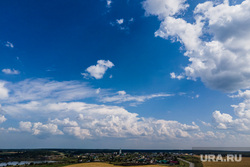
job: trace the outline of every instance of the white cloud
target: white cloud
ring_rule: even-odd
[[[84,102],[75,102],[53,103],[42,104],[38,102],[35,104],[40,107],[27,108],[17,105],[12,105],[12,109],[19,110],[23,112],[16,112],[13,116],[11,110],[7,107],[3,107],[6,113],[11,115],[13,117],[18,118],[26,113],[33,115],[36,113],[36,117],[40,119],[45,119],[47,114],[48,119],[48,123],[36,122],[35,123],[29,122],[20,122],[19,131],[29,132],[33,135],[42,136],[51,134],[56,135],[69,134],[81,139],[89,138],[112,137],[118,138],[141,137],[160,139],[173,138],[191,138],[191,134],[199,130],[199,127],[194,122],[190,125],[180,123],[176,121],[172,121],[157,119],[139,117],[138,114],[129,112],[123,108],[115,106],[100,105],[83,103]]]
[[[14,48],[14,47],[13,43],[12,43],[8,41],[7,41],[5,45],[7,47]]]
[[[4,117],[6,116],[0,115],[0,124],[6,121],[7,119]]]
[[[82,73],[82,75],[86,78],[90,77],[94,77],[96,79],[102,79],[108,68],[112,68],[114,65],[111,61],[107,60],[108,61],[102,60],[98,60],[97,63],[97,65],[93,65],[89,67],[85,70],[86,72],[87,73]]]
[[[5,86],[6,83],[1,81],[0,82],[0,100],[3,99],[5,99],[9,97],[9,91]]]
[[[155,15],[162,19],[168,16],[172,16],[178,14],[182,11],[186,9],[186,8],[190,5],[186,4],[186,0],[147,0],[143,2],[143,6],[146,11],[146,14],[149,15]]]
[[[111,26],[113,26],[117,27],[121,30],[126,32],[129,33],[130,27],[130,25],[134,22],[134,18],[126,19],[122,18],[120,19],[116,19],[115,22],[110,22]]]
[[[59,130],[57,125],[49,123],[50,124],[44,124],[40,122],[37,122],[33,124],[33,128],[32,129],[33,135],[51,134],[54,135],[62,135],[63,133],[63,132]]]
[[[50,123],[48,124],[44,124],[40,122],[30,123],[32,122],[25,122],[21,121],[19,124],[19,126],[20,130],[26,132],[30,132],[34,135],[39,135],[39,136],[51,134],[54,135],[62,135],[63,133],[63,132],[59,130],[57,125],[55,124]]]
[[[10,127],[7,129],[7,132],[19,132],[20,130],[16,128]]]
[[[227,0],[222,3],[217,3],[210,1],[197,5],[194,11],[194,23],[189,23],[179,16],[188,6],[185,0],[172,1],[156,0],[146,0],[143,5],[147,15],[156,15],[161,21],[160,29],[155,32],[155,36],[157,36],[174,41],[177,41],[183,44],[186,50],[185,56],[189,57],[190,64],[185,67],[185,74],[188,79],[195,79],[200,78],[205,85],[211,88],[227,92],[231,92],[250,87],[250,56],[249,54],[250,48],[248,44],[250,35],[250,1],[246,0],[239,4],[230,6]]]
[[[112,3],[112,1],[111,0],[107,0],[106,3],[107,3],[107,7],[110,8]]]
[[[101,97],[100,101],[103,102],[114,102],[118,103],[127,102],[144,102],[145,100],[154,99],[152,98],[166,97],[173,96],[172,94],[168,94],[162,93],[147,95],[139,96],[133,96],[128,94],[127,95],[125,91],[119,91],[115,94],[117,95],[109,96],[107,96]]]
[[[62,126],[67,126],[74,127],[78,126],[78,123],[75,121],[70,121],[69,118],[66,118],[62,120],[60,120],[56,118],[56,119],[48,121],[50,122],[50,123]]]
[[[190,125],[181,123],[177,121],[141,117],[136,113],[131,113],[122,107],[105,105],[90,104],[83,102],[83,98],[107,95],[114,98],[112,102],[123,102],[127,101],[132,102],[142,102],[146,100],[158,97],[163,97],[172,96],[169,94],[155,94],[143,96],[131,96],[124,91],[120,91],[114,96],[118,96],[117,100],[113,95],[106,90],[102,90],[102,93],[96,94],[96,89],[89,88],[86,84],[74,81],[65,81],[61,82],[39,79],[35,79],[33,80],[26,80],[15,83],[5,83],[10,92],[7,99],[1,99],[2,106],[1,109],[4,113],[11,120],[19,121],[19,127],[15,127],[3,128],[3,131],[13,133],[25,133],[39,137],[48,137],[52,135],[68,135],[76,137],[80,139],[98,139],[103,137],[114,138],[140,138],[152,140],[159,140],[188,138],[191,139],[194,134],[201,130],[199,128],[193,121]]]
[[[217,111],[213,112],[213,118],[215,122],[214,126],[218,129],[231,130],[232,130],[238,133],[250,134],[250,97],[248,96],[249,92],[249,90],[243,91],[245,92],[239,91],[240,92],[236,95],[230,97],[235,98],[244,98],[244,101],[240,103],[237,105],[231,105],[234,109],[234,113],[236,117],[235,119],[232,115],[226,113],[222,113],[219,111]]]
[[[213,126],[209,123],[202,121],[200,122],[205,126],[210,127]]]
[[[83,140],[84,139],[87,137],[90,137],[91,135],[88,129],[82,129],[79,127],[65,127],[64,130],[65,132],[69,133],[69,134],[79,138]]]
[[[31,122],[25,122],[21,121],[20,123],[19,121],[19,127],[21,131],[30,132],[31,132],[32,124]]]
[[[124,19],[122,17],[121,19],[117,19],[116,22],[120,25],[124,23]]]
[[[65,81],[61,82],[53,81],[46,79],[28,79],[15,83],[14,83],[6,82],[8,83],[0,82],[0,99],[6,99],[6,101],[2,101],[2,103],[19,102],[31,100],[33,101],[38,100],[44,100],[44,99],[52,101],[66,101],[84,99],[84,98],[96,96],[95,89],[92,88],[85,83],[80,82],[76,81]],[[11,93],[9,98],[7,99],[8,95],[8,91],[9,89]]]
[[[173,72],[171,73],[170,74],[170,75],[172,79],[176,79],[180,80],[184,78],[184,76],[182,75],[177,75]]]
[[[3,69],[2,72],[6,74],[15,75],[19,74],[21,73],[17,70],[13,69]]]
[[[101,90],[101,88],[97,88],[99,89],[96,89],[96,94],[99,94]]]

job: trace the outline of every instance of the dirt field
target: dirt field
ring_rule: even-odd
[[[236,163],[238,162],[203,162],[204,167],[250,167],[250,157],[243,157],[241,162]]]
[[[115,166],[110,164],[104,163],[80,163],[82,164],[77,164],[66,166],[67,167],[118,167],[120,166]],[[159,167],[159,165],[146,165],[144,166],[128,166],[131,167]]]

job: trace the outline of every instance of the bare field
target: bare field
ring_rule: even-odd
[[[94,162],[92,163],[83,163],[77,164],[66,166],[67,167],[118,167],[120,166],[111,165],[113,164],[103,163]],[[159,167],[159,165],[147,165],[143,166],[145,165],[141,166],[141,165],[139,166],[128,166],[131,167]]]
[[[243,157],[241,162],[203,162],[204,167],[250,167],[250,157]]]

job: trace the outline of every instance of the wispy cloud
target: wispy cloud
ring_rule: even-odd
[[[86,139],[106,137],[121,138],[128,138],[132,137],[139,138],[155,139],[164,140],[168,138],[192,138],[192,134],[199,131],[199,126],[194,123],[190,124],[183,124],[177,121],[173,121],[158,119],[140,117],[137,113],[132,113],[121,107],[112,105],[90,104],[82,101],[89,97],[94,97],[101,96],[100,89],[94,89],[81,82],[73,81],[65,81],[61,82],[42,79],[29,79],[17,83],[3,82],[2,87],[8,93],[0,101],[2,105],[1,109],[4,113],[4,115],[0,115],[0,121],[2,122],[6,121],[5,115],[9,117],[10,119],[19,120],[19,127],[14,127],[2,128],[1,131],[5,131],[11,133],[27,133],[39,137],[48,137],[52,135],[69,135],[81,139]],[[143,102],[146,100],[158,97],[163,97],[172,96],[169,94],[155,94],[144,96],[133,96],[129,95],[124,91],[119,91],[117,97],[107,97],[103,99],[104,101],[115,102],[123,102],[127,101],[132,102]]]
[[[5,44],[5,46],[10,48],[14,48],[13,42],[12,44],[11,42],[7,41]]]
[[[132,23],[134,22],[134,18],[127,19],[121,18],[120,19],[116,19],[114,22],[110,22],[110,25],[114,27],[117,27],[121,30],[129,32],[130,27],[131,23]]]
[[[173,96],[173,94],[169,94],[163,93],[154,94],[138,96],[133,96],[129,94],[128,94],[124,91],[118,91],[115,95],[111,96],[106,96],[101,98],[100,101],[103,102],[107,103],[108,102],[122,103],[123,102],[134,102],[141,103],[154,98],[165,97]],[[133,103],[134,106],[137,103]]]

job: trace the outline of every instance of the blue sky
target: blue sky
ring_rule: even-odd
[[[64,1],[33,1],[1,0],[0,26],[0,78],[0,148],[126,148],[155,149],[190,148],[200,146],[245,146],[249,144],[250,126],[250,91],[248,90],[250,81],[250,48],[247,44],[250,38],[250,27],[249,23],[250,4],[249,0],[233,1],[212,1],[156,0],[131,1],[127,0]]]

